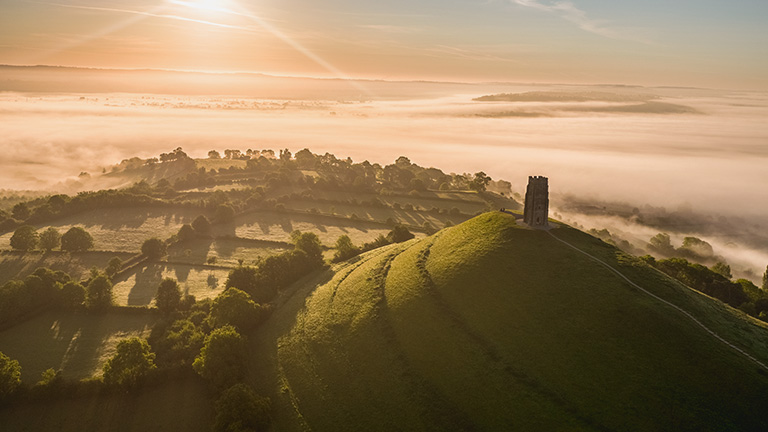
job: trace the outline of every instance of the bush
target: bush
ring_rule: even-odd
[[[10,244],[13,249],[28,251],[33,249],[37,246],[39,239],[38,234],[33,226],[25,225],[16,229],[10,240]]]
[[[111,385],[119,385],[133,387],[137,385],[140,379],[144,377],[150,371],[156,368],[154,362],[155,354],[151,352],[150,348],[146,340],[140,339],[136,337],[120,341],[117,346],[115,355],[104,364],[103,371],[103,378],[105,383]]]
[[[217,432],[248,431],[255,431],[266,430],[271,422],[270,413],[270,400],[256,395],[252,388],[244,384],[240,383],[225,390],[217,401],[215,406],[216,416],[213,430]]]
[[[85,299],[85,288],[79,283],[71,281],[63,285],[60,293],[62,305],[66,308],[76,309],[82,306]]]
[[[84,229],[80,227],[71,227],[61,238],[61,249],[64,251],[76,252],[90,250],[94,245],[92,236]]]

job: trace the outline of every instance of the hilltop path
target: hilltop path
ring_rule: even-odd
[[[619,271],[607,263],[596,257],[582,250],[566,241],[559,238],[553,234],[551,230],[548,230],[547,233],[558,241],[585,255],[594,261],[600,264],[608,269],[642,292],[671,307],[677,310],[695,323],[721,342],[744,356],[764,369],[768,370],[768,366],[752,356],[740,348],[729,342],[721,336],[709,328],[687,311],[676,305],[654,294],[635,283]]]

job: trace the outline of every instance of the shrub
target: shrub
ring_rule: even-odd
[[[341,235],[337,240],[335,245],[336,251],[333,258],[333,262],[338,262],[346,260],[354,256],[358,255],[360,251],[352,242],[348,235]]]
[[[403,225],[399,224],[394,227],[390,233],[388,233],[387,238],[391,243],[400,243],[414,238],[414,234],[409,231],[408,228]]]

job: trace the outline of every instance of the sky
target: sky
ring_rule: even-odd
[[[708,87],[714,88],[768,90],[768,0],[413,0],[171,0],[58,0],[50,1],[0,0],[0,64],[25,65],[39,64],[107,68],[145,68],[208,71],[245,71],[284,75],[395,80],[488,81],[554,83],[598,83]]]

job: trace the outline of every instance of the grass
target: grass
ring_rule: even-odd
[[[297,287],[260,331],[253,342],[254,368],[262,371],[254,384],[275,401],[275,430],[673,430],[766,430],[768,417],[763,405],[768,373],[717,340],[674,309],[642,293],[606,269],[542,232],[518,227],[511,215],[488,213],[434,236],[376,250],[334,268],[333,272]],[[632,266],[614,249],[577,230],[558,228],[554,234],[602,256],[631,275],[638,284],[658,291],[665,299],[683,301],[686,309],[745,347],[757,358],[768,359],[768,329],[752,320],[672,282],[648,267]]]
[[[0,285],[12,279],[22,279],[38,268],[45,267],[55,270],[61,270],[67,272],[74,280],[79,280],[88,275],[92,267],[104,268],[110,259],[116,256],[124,260],[134,255],[130,253],[100,252],[96,251],[69,254],[55,251],[47,253],[38,251],[23,253],[5,251],[0,253]]]
[[[172,278],[177,280],[183,293],[193,295],[198,300],[215,297],[223,291],[229,270],[223,269],[209,269],[194,265],[174,264],[160,264],[152,263],[140,268],[125,279],[116,283],[113,288],[113,296],[115,304],[123,306],[137,306],[154,305],[154,296],[161,281],[165,278]]]
[[[213,416],[212,409],[213,403],[204,383],[196,379],[185,379],[143,389],[139,392],[124,392],[84,396],[70,395],[65,398],[57,398],[54,404],[49,401],[13,405],[0,410],[0,422],[5,432],[39,430],[69,432],[91,431],[95,432],[130,431],[210,431]]]
[[[241,259],[246,264],[253,264],[257,259],[291,250],[292,247],[278,245],[267,243],[262,243],[236,238],[196,238],[182,243],[178,243],[169,248],[167,260],[171,262],[201,265],[207,263],[209,258],[216,258],[215,265],[219,266],[236,267]]]
[[[199,210],[156,208],[148,207],[146,208],[116,209],[93,210],[66,217],[47,225],[35,227],[40,231],[44,230],[47,226],[51,226],[59,230],[63,235],[70,227],[79,226],[87,230],[94,239],[94,250],[101,250],[127,252],[139,252],[142,242],[151,237],[165,238],[177,233],[182,224],[191,222],[200,214]],[[0,236],[0,249],[9,249],[11,233]]]
[[[100,376],[104,362],[113,355],[117,343],[122,339],[135,336],[147,337],[155,319],[152,315],[132,313],[113,313],[98,315],[74,314],[67,312],[48,312],[15,326],[0,333],[0,350],[11,358],[18,360],[22,368],[22,381],[30,385],[39,381],[42,372],[49,368],[60,369],[65,378],[75,380]]]
[[[392,229],[379,224],[361,221],[325,218],[318,216],[273,212],[259,212],[247,214],[237,217],[234,223],[228,226],[217,226],[219,234],[232,235],[243,238],[285,242],[290,242],[290,233],[295,230],[316,233],[324,245],[333,245],[341,235],[349,235],[353,242],[358,245],[373,240],[379,235],[385,235]]]

